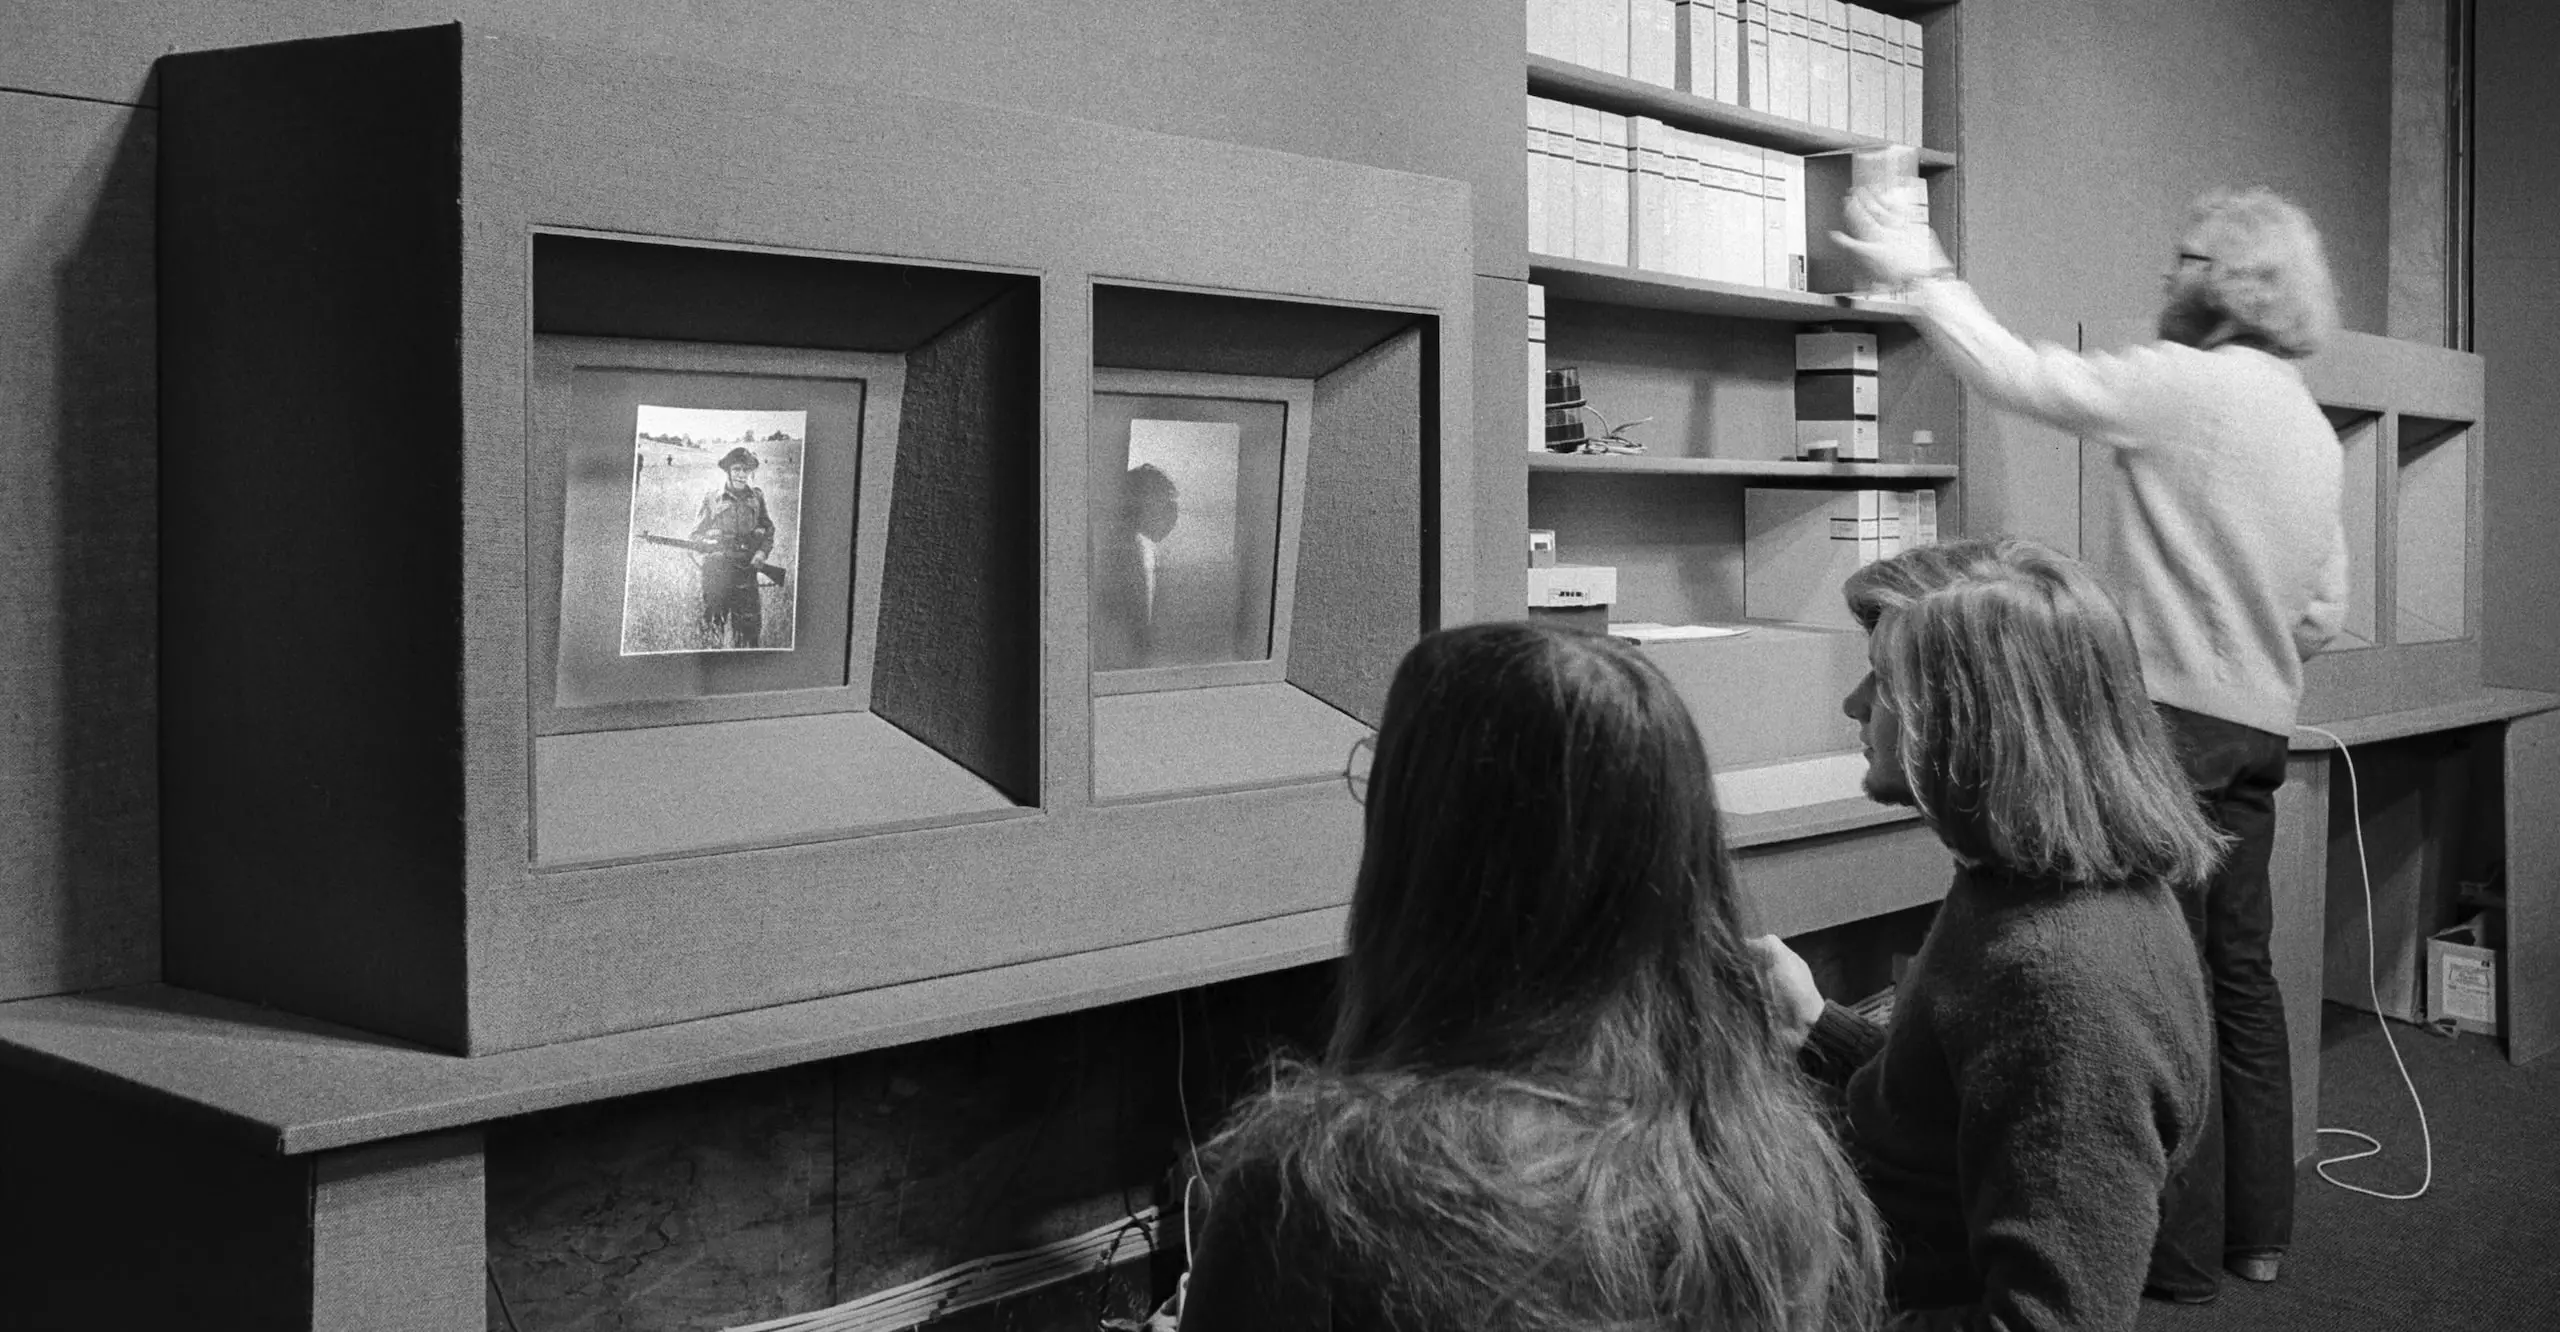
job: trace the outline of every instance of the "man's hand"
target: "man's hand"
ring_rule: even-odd
[[[1772,1016],[1783,1048],[1790,1052],[1801,1048],[1824,1010],[1825,1002],[1806,963],[1773,934],[1751,938],[1747,943],[1758,961],[1764,985],[1770,995]]]
[[[1857,257],[1878,287],[1901,288],[1927,277],[1951,272],[1951,265],[1931,230],[1890,192],[1870,186],[1855,188],[1844,202],[1843,214],[1850,233],[1831,232],[1832,241]]]

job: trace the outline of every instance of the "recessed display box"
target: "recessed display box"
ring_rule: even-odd
[[[1103,716],[1180,693],[1154,670],[1261,670],[1204,688],[1296,690],[1358,734],[1397,655],[1423,627],[1471,616],[1472,513],[1468,362],[1439,348],[1472,345],[1469,193],[1462,183],[1057,118],[807,82],[743,81],[715,66],[450,26],[172,57],[160,69],[164,969],[168,980],[468,1054],[509,1049],[1149,941],[1166,941],[1347,900],[1358,809],[1288,727],[1158,737],[1148,761],[1231,775],[1176,783],[1190,800],[1112,799]],[[1234,583],[1258,592],[1202,661],[1097,664],[1091,591],[1096,406],[1135,387],[1137,398],[1283,404],[1276,460],[1260,425],[1235,420]],[[1315,312],[1277,329],[1297,361],[1227,355],[1258,344],[1217,319],[1274,310]],[[1200,342],[1179,365],[1121,353],[1165,317]],[[1330,550],[1363,550],[1374,596],[1329,591]],[[1384,449],[1370,471],[1325,462],[1346,447]]]
[[[2317,355],[2302,363],[2307,386],[2322,404],[2341,441],[2345,472],[2342,509],[2350,556],[2350,600],[2344,633],[2306,666],[2302,719],[2311,723],[2425,707],[2474,695],[2483,689],[2480,635],[2482,495],[2478,460],[2483,430],[2484,377],[2480,357],[2457,350],[2342,331]]]
[[[1412,312],[1114,285],[1096,287],[1090,507],[1095,798],[1118,801],[1324,778],[1341,772],[1351,745],[1376,725],[1393,665],[1431,615],[1426,560],[1438,460],[1419,446],[1436,412],[1437,319]]]
[[[2340,651],[2373,646],[2380,641],[2376,604],[2378,542],[2381,538],[2383,489],[2378,465],[2385,422],[2378,411],[2330,406],[2324,409],[2337,436],[2342,453],[2341,519],[2348,552],[2349,576],[2347,612],[2340,633],[2327,650]]]
[[[2475,528],[2469,520],[2472,465],[2469,423],[2402,413],[2396,421],[2395,588],[2396,642],[2413,643],[2461,639],[2469,632],[2466,580]]]

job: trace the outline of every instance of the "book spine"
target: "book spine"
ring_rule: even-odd
[[[1669,174],[1665,138],[1666,126],[1654,119],[1638,117],[1631,124],[1635,160],[1631,194],[1631,265],[1651,271],[1673,271],[1669,248],[1673,240]]]
[[[1712,47],[1712,7],[1699,0],[1677,0],[1674,10],[1675,32],[1675,89],[1702,97],[1713,98]]]
[[[1824,0],[1827,23],[1831,33],[1833,73],[1829,128],[1845,132],[1849,129],[1850,69],[1851,34],[1848,6],[1845,0]]]
[[[1548,253],[1546,207],[1545,171],[1546,155],[1541,100],[1533,95],[1526,98],[1525,115],[1525,156],[1524,179],[1526,201],[1525,218],[1525,236],[1527,248],[1531,253]]]
[[[1557,59],[1577,63],[1585,63],[1585,54],[1581,48],[1582,32],[1581,6],[1586,0],[1546,0],[1547,48],[1550,55]]]
[[[1742,104],[1750,109],[1774,112],[1771,86],[1769,12],[1768,0],[1743,0],[1741,20],[1742,52]]]
[[[1754,148],[1748,150],[1761,191],[1763,219],[1761,284],[1776,289],[1791,289],[1789,253],[1787,249],[1786,188],[1782,165],[1779,160],[1784,154],[1774,150]]]
[[[1547,364],[1546,317],[1543,285],[1529,282],[1526,286],[1527,300],[1527,346],[1526,443],[1528,453],[1545,452],[1544,407],[1544,387]]]
[[[1600,214],[1601,244],[1595,261],[1625,266],[1630,263],[1632,162],[1629,116],[1605,113],[1601,114],[1602,148],[1600,159],[1601,210]]]
[[[1850,131],[1854,134],[1869,137],[1881,137],[1881,71],[1878,14],[1852,4]]]
[[[1771,156],[1780,166],[1785,227],[1783,239],[1787,260],[1785,287],[1790,290],[1803,291],[1808,290],[1808,229],[1805,203],[1806,187],[1805,161],[1802,156],[1771,150]]]
[[[1894,143],[1908,143],[1903,124],[1904,88],[1907,63],[1903,42],[1903,26],[1900,19],[1885,15],[1881,20],[1882,72],[1882,137]]]
[[[1905,48],[1908,58],[1904,90],[1904,120],[1907,137],[1905,141],[1915,146],[1922,146],[1925,103],[1925,44],[1923,27],[1917,20],[1904,20]]]
[[[1788,62],[1786,116],[1800,123],[1812,124],[1811,94],[1813,41],[1811,11],[1820,0],[1786,0],[1785,24],[1788,44],[1787,55]]]
[[[1734,209],[1730,224],[1734,251],[1728,280],[1747,285],[1759,285],[1763,280],[1765,233],[1764,187],[1760,174],[1760,149],[1727,141],[1719,141],[1724,157],[1729,192]]]
[[[1630,0],[1629,75],[1637,80],[1665,88],[1678,88],[1677,0]]]
[[[1549,157],[1547,177],[1547,216],[1550,253],[1566,258],[1577,254],[1575,226],[1578,194],[1578,145],[1574,131],[1575,113],[1570,105],[1550,100],[1545,105]]]
[[[1700,278],[1713,276],[1719,261],[1723,222],[1721,196],[1710,173],[1704,136],[1692,131],[1674,131],[1678,147],[1679,197],[1683,203],[1677,251],[1680,275]]]
[[[1596,259],[1600,254],[1600,111],[1595,108],[1566,108],[1574,129],[1574,259]]]
[[[1741,75],[1744,45],[1741,24],[1741,0],[1715,0],[1715,99],[1735,106],[1743,103]]]
[[[1821,128],[1839,128],[1831,122],[1833,92],[1837,74],[1834,61],[1837,50],[1829,17],[1829,0],[1805,0],[1808,49],[1807,103],[1809,123]]]

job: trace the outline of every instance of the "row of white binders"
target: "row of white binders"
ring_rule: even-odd
[[[1529,52],[1827,129],[1916,146],[1921,142],[1925,46],[1921,24],[1838,0],[1526,0]]]
[[[1938,540],[1937,493],[1932,489],[1831,491],[1810,489],[1753,487],[1744,489],[1745,576],[1746,617],[1852,629],[1859,627],[1847,610],[1839,589],[1848,576],[1862,566]]]
[[[1798,155],[1741,144],[1663,124],[1650,118],[1623,116],[1532,96],[1528,100],[1527,154],[1528,248],[1535,253],[1727,282],[1803,291],[1806,285],[1805,159]]]

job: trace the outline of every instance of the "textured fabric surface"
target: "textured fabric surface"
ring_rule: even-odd
[[[1967,868],[1960,871],[1899,992],[1890,1025],[1882,1031],[1834,1004],[1818,1023],[1806,1063],[1817,1076],[1835,1076],[1843,1060],[1871,1048],[1845,1084],[1845,1139],[1899,1250],[1891,1275],[1898,1329],[2132,1329],[2169,1173],[2193,1146],[2207,1108],[2213,1041],[2203,978],[2183,914],[2169,890],[2151,885],[2076,889]]]
[[[1921,283],[1913,296],[1931,345],[1973,386],[2001,405],[2107,446],[2112,512],[2109,542],[2094,556],[2133,629],[2154,700],[2281,735],[2294,724],[2302,687],[2302,661],[2329,641],[2344,623],[2349,563],[2340,515],[2344,451],[2296,366],[2261,351],[2231,344],[2209,352],[2165,342],[2088,356],[2050,345],[2031,346],[2000,328],[1961,281]]]
[[[2333,1186],[2314,1172],[2316,1160],[2361,1149],[2352,1139],[2324,1134],[2315,1157],[2299,1166],[2295,1233],[2277,1282],[2265,1286],[2227,1279],[2213,1304],[2189,1307],[2145,1302],[2141,1332],[2415,1332],[2419,1329],[2560,1329],[2560,1265],[2550,1260],[2551,1237],[2560,1226],[2560,1057],[2517,1067],[2506,1062],[2495,1039],[2469,1034],[2450,1041],[2397,1022],[2391,1029],[2423,1101],[2435,1148],[2434,1179],[2425,1197],[2404,1203],[2371,1198]],[[2425,1176],[2417,1117],[2374,1015],[2329,1004],[2324,1010],[2320,1124],[2362,1130],[2386,1144],[2380,1157],[2329,1168],[2336,1177],[2387,1193],[2409,1193]]]

